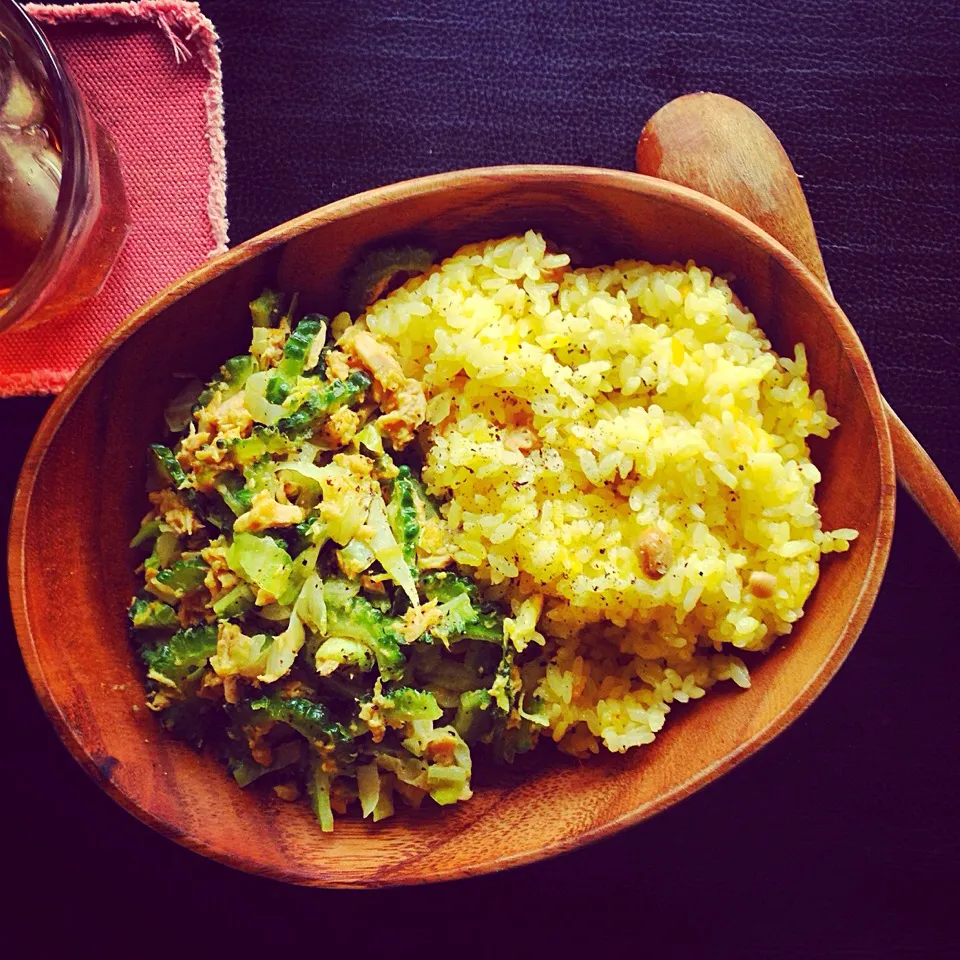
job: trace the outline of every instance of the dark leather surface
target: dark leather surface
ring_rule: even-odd
[[[789,0],[651,3],[502,0],[493,3],[200,0],[223,37],[231,236],[236,242],[306,209],[377,184],[459,167],[526,161],[631,167],[635,140],[646,118],[668,98],[710,88],[743,99],[771,124],[802,174],[834,291],[863,338],[887,397],[955,484],[960,485],[957,270],[960,253],[960,6],[945,0]],[[160,943],[188,957],[208,948],[272,957],[288,942],[300,952],[483,955],[593,955],[609,950],[644,957],[846,957],[955,956],[960,946],[953,893],[957,886],[960,716],[955,679],[960,674],[959,565],[912,503],[901,495],[890,566],[874,614],[846,665],[811,710],[756,758],[678,806],[627,833],[548,863],[440,888],[359,894],[295,890],[236,874],[164,841],[115,807],[66,755],[35,702],[15,650],[7,612],[1,610],[4,753],[8,874],[18,879],[14,916],[53,909],[74,942],[110,955],[136,926],[139,944]],[[0,402],[0,498],[9,503],[19,462],[45,402]]]
[[[615,0],[465,3],[329,2],[286,0],[282,19],[273,4],[203,0],[224,38],[231,236],[238,241],[304,210],[382,183],[456,168],[514,162],[572,163],[632,169],[635,141],[646,119],[666,100],[692,90],[711,89],[737,97],[759,112],[779,136],[803,179],[833,288],[865,343],[885,394],[955,485],[960,487],[960,420],[951,414],[957,403],[958,322],[949,301],[960,235],[960,6],[949,2],[894,3],[883,0],[780,0],[652,3]]]

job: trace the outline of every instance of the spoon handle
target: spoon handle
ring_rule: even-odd
[[[914,500],[943,535],[958,557],[960,557],[960,502],[935,463],[884,398],[883,403],[894,454],[894,460],[899,480]]]
[[[674,99],[659,109],[644,126],[637,145],[636,171],[686,186],[718,200],[750,219],[790,250],[830,292],[823,260],[806,200],[793,166],[775,134],[755,112],[735,99],[712,93],[693,93]],[[884,399],[884,407],[899,480],[960,557],[960,502],[935,463]]]

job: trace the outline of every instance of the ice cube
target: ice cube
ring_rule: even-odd
[[[54,219],[61,178],[61,159],[44,128],[33,126],[21,131],[0,125],[0,236],[5,255],[0,266],[0,274],[10,274],[23,269],[36,254]]]
[[[45,107],[43,99],[36,89],[28,82],[16,65],[12,63],[8,76],[6,93],[0,113],[0,123],[21,127],[25,127],[42,122],[45,114]]]
[[[8,39],[0,32],[0,106],[6,102],[9,85],[9,79],[13,64],[13,53]]]

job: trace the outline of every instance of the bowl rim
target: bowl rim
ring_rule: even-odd
[[[452,171],[393,183],[346,197],[288,220],[211,259],[168,285],[123,321],[96,349],[50,406],[28,450],[15,490],[8,537],[8,588],[18,644],[37,697],[71,755],[111,798],[136,818],[181,845],[232,868],[306,886],[368,888],[454,880],[543,860],[607,837],[661,812],[726,772],[775,738],[815,700],[848,656],[873,607],[890,552],[895,510],[896,479],[891,442],[877,381],[858,334],[838,304],[810,272],[788,249],[744,216],[702,193],[661,179],[619,170],[562,165],[519,164]],[[348,217],[355,211],[418,194],[435,193],[483,179],[534,184],[564,178],[584,179],[664,198],[707,213],[768,252],[799,281],[831,321],[849,356],[878,434],[881,477],[877,533],[850,618],[827,654],[798,694],[758,732],[664,794],[584,833],[566,836],[531,851],[495,857],[481,864],[437,869],[427,876],[389,875],[372,879],[340,879],[295,867],[283,872],[199,836],[188,836],[176,825],[137,804],[103,773],[81,741],[49,689],[35,645],[27,608],[24,547],[32,494],[49,445],[85,387],[117,348],[143,325],[204,282],[240,262],[284,244],[323,223]]]

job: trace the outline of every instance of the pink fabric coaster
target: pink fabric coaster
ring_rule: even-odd
[[[143,0],[135,2],[60,5],[26,4],[68,67],[92,112],[112,136],[117,146],[130,210],[131,229],[115,266],[99,295],[72,312],[29,331],[0,333],[0,396],[57,393],[98,344],[128,314],[177,277],[227,246],[227,233],[221,72],[216,31],[195,2],[180,0]]]

